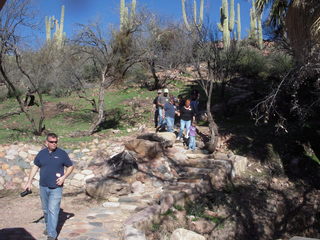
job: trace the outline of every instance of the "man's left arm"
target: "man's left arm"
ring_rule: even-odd
[[[65,180],[72,172],[74,168],[74,166],[72,165],[68,167],[67,167],[65,172],[63,176],[62,176],[57,179],[57,185],[61,186],[61,184],[62,186]]]

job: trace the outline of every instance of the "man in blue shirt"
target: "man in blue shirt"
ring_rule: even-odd
[[[62,195],[63,184],[65,180],[72,172],[74,168],[73,164],[68,155],[65,151],[57,147],[58,140],[58,136],[53,133],[48,133],[46,140],[46,144],[47,148],[42,149],[36,156],[34,161],[34,165],[30,173],[25,189],[31,190],[32,180],[36,174],[39,168],[40,170],[40,183],[39,181],[40,189],[40,196],[46,224],[46,229],[43,234],[48,235],[47,240],[55,240],[57,236],[56,228],[57,228],[60,206]]]

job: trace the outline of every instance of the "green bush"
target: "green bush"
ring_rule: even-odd
[[[239,57],[234,67],[235,67],[240,75],[250,78],[262,79],[264,80],[270,78],[281,78],[286,75],[293,65],[292,57],[279,50],[275,49],[270,49],[270,53],[265,53],[258,49],[246,46],[241,49]]]

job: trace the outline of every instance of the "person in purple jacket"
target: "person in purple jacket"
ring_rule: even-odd
[[[189,144],[188,149],[193,150],[195,150],[196,146],[196,133],[197,135],[196,130],[196,126],[195,122],[193,122],[189,129]]]

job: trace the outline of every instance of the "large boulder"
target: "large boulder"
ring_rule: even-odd
[[[188,230],[181,228],[177,228],[172,234],[170,238],[170,240],[205,240],[205,237],[198,234],[189,230]]]
[[[92,178],[87,180],[86,183],[86,193],[90,196],[97,199],[108,199],[111,195],[114,196],[128,195],[131,191],[130,185],[124,181],[120,179],[113,178],[109,177],[104,177],[106,178]]]
[[[134,139],[125,143],[125,147],[127,150],[135,152],[138,155],[139,159],[143,159],[143,161],[147,161],[158,157],[163,155],[163,147],[161,143],[159,142],[155,142],[147,140],[141,139]]]
[[[142,139],[157,142],[161,143],[161,145],[165,148],[172,147],[176,139],[176,137],[174,133],[164,132],[160,133],[149,133],[143,134],[138,136],[137,139]]]
[[[158,136],[172,143],[172,145],[174,144],[176,140],[176,136],[175,133],[169,132],[160,132],[156,134],[158,135],[156,136]]]

